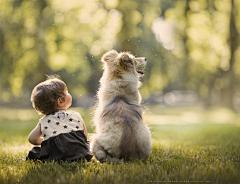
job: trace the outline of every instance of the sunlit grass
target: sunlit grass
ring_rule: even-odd
[[[154,106],[155,107],[151,107],[151,111],[147,111],[145,121],[146,122],[150,124],[167,125],[173,124],[177,125],[192,124],[239,124],[240,126],[240,114],[237,114],[228,109],[222,108],[213,109],[205,110],[204,109],[199,107],[200,106],[188,107],[167,107],[169,108],[164,107]]]
[[[37,163],[22,161],[19,159],[24,159],[27,153],[32,146],[27,140],[27,136],[38,121],[39,116],[37,115],[32,118],[21,120],[12,118],[7,118],[7,111],[12,114],[10,109],[5,109],[5,116],[0,116],[0,183],[103,183],[187,183],[240,183],[240,132],[239,115],[232,112],[226,109],[202,110],[197,107],[185,108],[171,108],[151,107],[151,112],[147,112],[144,116],[144,121],[150,124],[152,132],[152,152],[150,157],[146,160],[137,160],[125,162],[118,164],[100,164],[93,159],[90,163],[63,163],[59,164],[54,162],[42,163]],[[90,115],[91,109],[87,110],[75,108],[74,110],[79,111],[83,117],[90,133],[92,132],[90,124]],[[13,113],[18,113],[16,109]],[[20,111],[24,114],[24,109]],[[25,110],[29,113],[31,111]]]

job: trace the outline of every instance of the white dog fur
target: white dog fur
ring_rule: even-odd
[[[96,128],[96,132],[92,138],[92,151],[97,160],[101,162],[117,162],[123,158],[129,159],[130,158],[142,158],[144,159],[148,157],[151,151],[150,129],[142,123],[142,117],[141,96],[138,89],[141,85],[139,78],[143,73],[142,71],[138,70],[138,67],[146,66],[146,58],[136,58],[128,52],[123,52],[119,53],[115,50],[111,50],[104,54],[101,61],[104,63],[104,72],[102,77],[100,80],[100,87],[97,94],[98,100],[93,121]]]

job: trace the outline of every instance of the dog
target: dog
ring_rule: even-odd
[[[142,115],[143,109],[140,104],[142,99],[139,90],[138,90],[141,85],[139,77],[143,76],[144,71],[138,70],[139,67],[144,67],[146,64],[146,58],[136,58],[128,52],[123,52],[119,53],[114,50],[110,50],[102,56],[101,60],[104,64],[104,70],[103,75],[100,80],[100,87],[97,93],[98,103],[97,101],[93,122],[97,132],[93,135],[92,146],[91,150],[96,159],[103,163],[104,162],[117,162],[123,159],[133,159],[137,158],[141,159],[145,159],[150,155],[151,149],[151,136],[149,128],[142,123]]]

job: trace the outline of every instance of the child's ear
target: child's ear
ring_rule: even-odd
[[[115,50],[111,50],[107,52],[102,56],[102,62],[110,62],[114,60],[118,55],[118,52]]]
[[[57,101],[58,107],[62,107],[64,105],[64,101],[63,98],[59,98]]]

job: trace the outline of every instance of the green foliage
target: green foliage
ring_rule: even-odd
[[[34,0],[2,0],[0,4],[0,85],[0,102],[6,105],[15,102],[29,106],[28,100],[32,89],[38,83],[46,79],[46,75],[59,74],[67,84],[70,91],[74,97],[97,94],[98,82],[102,74],[100,59],[103,53],[111,49],[119,51],[131,51],[134,55],[147,57],[148,62],[144,78],[142,92],[145,97],[156,91],[169,91],[174,89],[195,90],[203,100],[211,105],[212,93],[222,97],[222,104],[231,106],[233,97],[240,79],[239,63],[238,59],[240,54],[239,43],[240,23],[239,25],[240,3],[236,0],[205,0],[197,1],[189,0],[163,1],[159,0],[147,1],[133,0],[129,1],[111,0],[68,1],[62,0],[44,0],[40,1]],[[160,20],[163,24],[157,24]]]
[[[240,183],[240,156],[239,135],[240,131],[239,120],[239,116],[226,109],[214,109],[209,112],[201,109],[198,114],[193,108],[167,108],[152,107],[152,113],[145,114],[144,120],[151,120],[152,134],[152,152],[150,156],[147,160],[136,160],[114,164],[109,163],[101,164],[94,159],[88,163],[82,162],[76,162],[70,163],[66,162],[58,163],[54,162],[38,163],[22,161],[18,158],[24,159],[31,146],[27,141],[27,136],[30,131],[36,124],[36,120],[34,116],[28,120],[9,120],[7,115],[1,120],[0,127],[0,183],[94,183],[148,183],[152,182],[177,183],[187,182],[196,183]],[[196,123],[193,117],[193,113],[203,119],[206,114],[208,117],[208,122],[205,121]],[[89,111],[78,109],[85,119],[89,115]],[[225,114],[225,121],[220,121],[216,114]],[[170,121],[170,117],[178,119],[177,121]],[[5,114],[11,110],[5,109]],[[84,122],[89,126],[88,120]],[[16,109],[13,113],[19,113]],[[186,118],[186,114],[192,114]],[[25,111],[21,109],[21,114]],[[87,129],[91,132],[91,128]],[[28,109],[26,112],[30,113]]]

